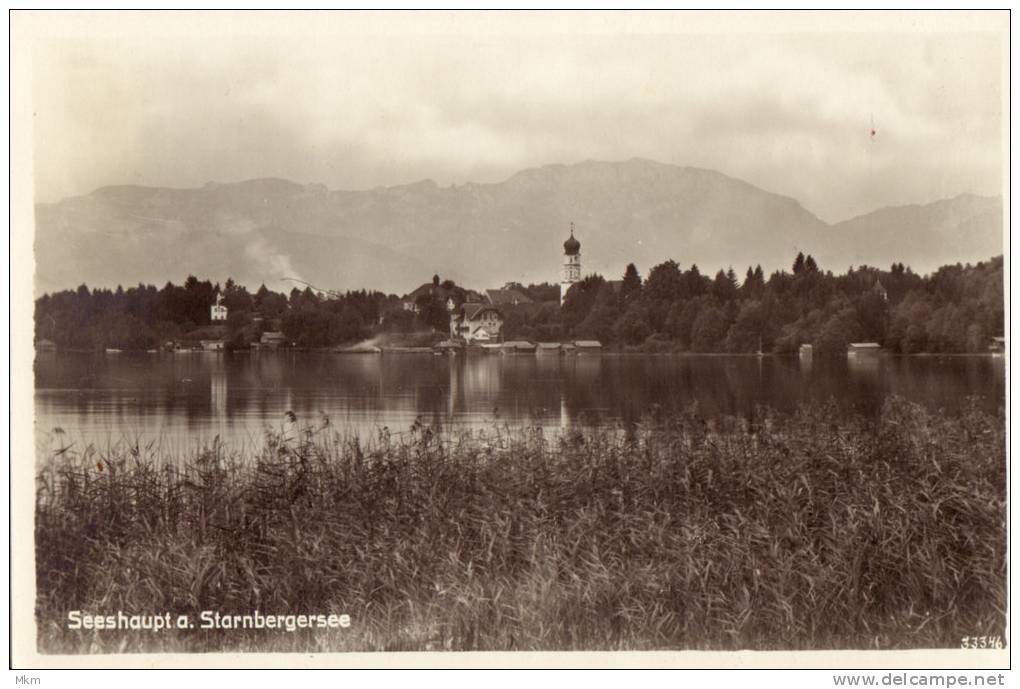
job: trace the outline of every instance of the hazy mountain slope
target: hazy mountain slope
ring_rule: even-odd
[[[478,251],[506,256],[500,264],[509,277],[526,280],[555,278],[571,220],[576,224],[584,268],[616,276],[630,260],[644,269],[671,257],[686,265],[696,262],[706,268],[751,262],[786,263],[798,238],[819,232],[823,223],[793,201],[712,171],[677,167],[637,160],[620,163],[586,163],[570,166],[551,166],[523,172],[498,185],[467,185],[461,188],[453,223],[461,228],[468,241],[451,243],[448,250],[467,269]],[[472,279],[484,279],[490,268],[483,264]]]
[[[301,278],[322,287],[385,289],[391,285],[389,274],[420,276],[429,269],[427,263],[369,241],[331,234],[324,217],[309,213],[307,198],[324,195],[325,190],[309,194],[299,185],[258,181],[189,190],[130,188],[102,189],[88,196],[36,208],[36,292],[43,292],[85,283],[94,286],[181,281],[189,274],[223,280],[229,277],[254,288],[263,282],[275,288],[291,288],[282,278]]]
[[[95,286],[181,280],[189,273],[221,280],[228,276],[254,287],[261,283],[282,288],[282,277],[299,277],[320,286],[343,289],[364,287],[404,292],[436,273],[476,287],[497,286],[509,280],[557,281],[563,243],[574,221],[585,270],[616,276],[632,260],[642,272],[670,257],[685,266],[695,262],[706,272],[731,265],[741,272],[750,264],[760,263],[768,270],[789,265],[798,249],[817,255],[823,266],[838,270],[864,262],[885,265],[899,259],[922,271],[950,261],[984,258],[1001,251],[992,239],[999,234],[1001,200],[964,196],[926,206],[884,210],[829,227],[793,200],[713,171],[634,160],[616,163],[590,162],[525,170],[500,183],[440,187],[430,181],[365,191],[329,191],[325,187],[268,179],[187,189],[115,186],[36,208],[37,292],[89,283]]]
[[[884,208],[834,225],[828,232],[832,235],[832,243],[820,249],[818,253],[836,269],[863,264],[885,267],[892,261],[902,261],[923,272],[948,263],[980,261],[1003,252],[1002,221],[1002,199],[965,194],[928,204]]]
[[[70,234],[64,238],[44,231],[37,239],[37,292],[51,291],[85,283],[91,286],[133,285],[142,282],[161,285],[170,280],[180,283],[189,273],[222,281],[229,276],[256,289],[263,281],[277,289],[290,289],[294,284],[282,278],[304,279],[323,287],[338,286],[342,275],[344,287],[384,288],[389,282],[384,276],[390,272],[419,277],[428,271],[424,263],[368,242],[346,238],[278,232],[263,229],[235,235],[216,234],[199,231],[177,233],[154,230],[117,235],[98,233]]]

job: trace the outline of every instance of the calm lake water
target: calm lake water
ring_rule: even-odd
[[[289,410],[301,421],[316,423],[324,414],[335,424],[367,435],[386,425],[393,432],[405,431],[420,417],[422,422],[444,427],[476,428],[499,423],[541,425],[549,430],[591,424],[614,425],[637,419],[656,408],[677,409],[697,402],[702,415],[753,415],[758,404],[789,412],[801,402],[820,403],[830,399],[862,413],[876,413],[887,396],[897,394],[936,409],[957,410],[973,395],[992,413],[1004,405],[1005,381],[1003,357],[871,357],[855,360],[801,362],[797,357],[661,356],[642,355],[522,356],[345,355],[301,352],[256,353],[180,353],[100,355],[67,353],[40,353],[35,364],[36,440],[40,455],[70,440],[104,445],[130,438],[156,439],[173,448],[188,449],[217,436],[234,443],[257,442],[266,427],[280,428]]]

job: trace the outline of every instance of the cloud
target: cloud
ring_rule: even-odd
[[[1001,38],[986,34],[907,33],[767,34],[693,34],[521,31],[519,21],[503,32],[458,33],[433,17],[421,22],[440,26],[401,33],[344,32],[335,27],[275,32],[211,20],[201,34],[175,29],[105,41],[102,36],[44,43],[35,51],[35,138],[37,197],[46,201],[116,183],[186,186],[272,176],[354,190],[431,178],[441,183],[496,182],[525,167],[590,159],[647,158],[714,169],[797,199],[824,219],[836,221],[887,204],[922,202],[963,192],[997,193],[1001,186]]]

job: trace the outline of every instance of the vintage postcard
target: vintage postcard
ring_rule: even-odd
[[[1007,522],[1009,12],[90,12],[11,13],[12,271],[12,636],[15,667],[463,666],[948,667],[990,670],[1008,665]]]

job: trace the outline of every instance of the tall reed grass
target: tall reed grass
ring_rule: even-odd
[[[790,417],[763,412],[760,423],[703,421],[694,413],[649,420],[626,433],[590,430],[548,439],[539,429],[498,429],[482,434],[437,434],[421,425],[402,438],[384,433],[364,443],[325,424],[288,433],[272,433],[257,452],[236,453],[216,442],[184,463],[135,445],[100,454],[93,448],[54,456],[38,473],[36,520],[38,646],[44,652],[275,650],[863,649],[958,647],[962,636],[1003,634],[1006,602],[1006,502],[1004,420],[972,408],[949,419],[894,398],[876,419],[846,415],[834,406],[802,409]],[[71,631],[66,626],[71,609],[94,614],[236,614],[349,614],[350,629],[286,632],[270,630]]]

